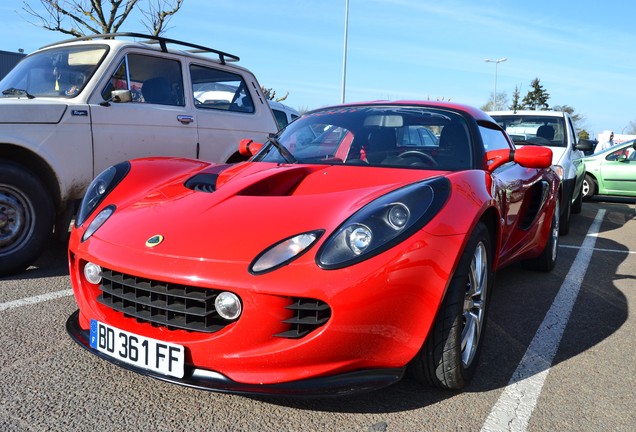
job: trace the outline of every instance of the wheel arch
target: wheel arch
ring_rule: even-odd
[[[599,181],[596,175],[594,175],[594,173],[587,171],[586,170],[584,177],[587,176],[589,176],[594,182],[597,187],[598,187],[599,183]]]
[[[500,223],[499,224],[500,217],[498,212],[495,207],[489,207],[481,216],[479,220],[484,223],[488,231],[490,237],[492,250],[490,251],[492,255],[493,263],[493,269],[496,269],[498,265],[498,254],[494,252],[499,249],[500,245],[501,238]]]
[[[61,196],[58,179],[50,165],[42,158],[31,151],[22,147],[11,144],[0,143],[0,152],[2,160],[10,161],[20,165],[30,170],[35,176],[39,178],[46,189],[54,201],[56,208],[59,208]]]

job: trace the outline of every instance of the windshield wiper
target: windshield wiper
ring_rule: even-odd
[[[269,142],[271,142],[273,146],[277,149],[280,155],[284,158],[286,162],[293,164],[299,162],[289,151],[278,139],[275,134],[270,134],[268,138]]]
[[[537,143],[524,140],[513,140],[514,144],[517,145],[528,145],[541,146],[542,144]]]
[[[27,90],[24,89],[10,88],[3,91],[2,92],[3,95],[8,96],[23,96],[23,95],[30,99],[32,99],[36,97],[30,94],[29,94]]]

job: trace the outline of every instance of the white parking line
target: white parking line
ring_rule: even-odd
[[[615,253],[632,254],[636,254],[636,251],[632,251],[613,249],[597,248],[593,248],[593,251],[608,252]],[[565,245],[558,245],[561,247],[566,248],[577,249],[581,249],[582,247],[583,246]]]
[[[605,209],[601,209],[597,214],[573,263],[551,306],[522,359],[499,399],[491,411],[483,426],[481,431],[526,431],[528,426],[531,415],[535,407],[543,385],[552,365],[553,359],[555,355],[589,264],[594,248],[601,223],[605,215]]]
[[[73,295],[72,289],[66,289],[68,290],[63,290],[49,293],[41,295],[17,300],[3,303],[0,303],[0,311],[6,310],[23,306],[35,304],[59,298]]]

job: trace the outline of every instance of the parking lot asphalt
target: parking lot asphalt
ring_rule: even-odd
[[[70,291],[65,247],[54,243],[28,272],[0,280],[0,396],[0,431],[89,431],[178,430],[235,431],[421,431],[425,430],[636,431],[636,411],[633,406],[636,395],[636,355],[632,338],[636,331],[636,318],[629,308],[636,303],[636,213],[634,199],[606,199],[583,203],[583,213],[573,216],[570,234],[561,238],[557,266],[551,273],[537,273],[515,265],[498,271],[484,347],[475,379],[462,393],[423,388],[408,378],[393,386],[373,393],[336,399],[310,400],[255,398],[200,391],[169,384],[123,370],[85,352],[71,341],[65,330],[65,320],[77,307]]]

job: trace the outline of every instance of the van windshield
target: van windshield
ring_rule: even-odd
[[[27,95],[35,97],[54,97],[71,98],[77,96],[83,89],[107,53],[108,47],[101,45],[84,45],[80,47],[75,46],[57,47],[37,52],[26,57],[14,67],[0,83],[0,93],[2,97],[13,97],[23,95]]]

